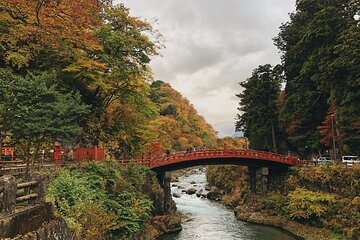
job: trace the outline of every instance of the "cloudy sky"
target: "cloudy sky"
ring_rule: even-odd
[[[295,0],[116,0],[114,2],[123,2],[130,10],[131,15],[151,20],[157,19],[159,24],[154,27],[159,30],[163,36],[166,48],[161,50],[162,57],[155,58],[151,64],[155,75],[155,79],[170,83],[174,88],[191,101],[197,110],[219,133],[220,137],[234,134],[234,126],[239,99],[234,95],[242,91],[238,83],[251,76],[252,70],[259,65],[268,63],[275,64],[281,62],[277,48],[273,45],[272,38],[276,36],[279,31],[280,24],[289,20],[288,13],[295,10]]]

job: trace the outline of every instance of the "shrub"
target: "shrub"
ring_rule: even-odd
[[[236,187],[240,185],[245,187],[246,186],[247,186],[247,172],[245,167],[239,166],[223,166],[219,165],[221,166],[211,166],[207,168],[206,176],[208,181],[209,185],[218,187],[218,188],[223,190],[227,193],[231,193]],[[242,184],[245,182],[246,184]]]
[[[93,203],[80,203],[73,208],[73,212],[71,214],[72,218],[76,224],[72,226],[74,232],[77,239],[89,239],[98,240],[109,239],[110,230],[115,230],[114,222],[117,216],[113,213],[105,211],[102,207],[97,204]]]
[[[334,208],[334,204],[336,203],[335,197],[333,195],[324,193],[310,191],[303,188],[297,188],[296,190],[289,193],[288,196],[288,209],[291,217],[295,219],[308,219],[312,217],[317,219],[323,217]]]
[[[66,170],[61,171],[50,183],[47,197],[57,208],[70,227],[80,239],[106,239],[106,236],[115,236],[118,238],[128,238],[138,233],[141,229],[144,222],[148,220],[151,214],[152,204],[149,196],[145,194],[143,190],[146,184],[156,184],[155,176],[146,168],[137,166],[130,166],[127,168],[122,168],[118,163],[109,161],[110,162],[91,162],[85,165],[80,169],[70,171]],[[98,227],[94,228],[97,223]]]
[[[285,213],[286,199],[285,197],[279,194],[275,193],[271,193],[265,197],[264,202],[266,208],[274,211],[277,213],[283,214]]]

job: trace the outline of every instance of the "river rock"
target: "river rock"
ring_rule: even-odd
[[[240,205],[242,206],[237,206],[234,210],[235,215],[238,220],[247,221],[249,220],[249,218],[253,212],[251,210],[248,206],[244,205]]]
[[[191,181],[190,184],[195,184],[196,182],[195,181]]]
[[[199,199],[201,196],[201,194],[200,193],[196,193],[196,195]]]
[[[178,185],[177,184],[173,184],[170,186],[174,187],[178,187]]]
[[[222,198],[222,194],[220,192],[216,187],[212,187],[207,195],[207,198],[211,200],[220,201]]]
[[[179,182],[178,176],[175,174],[171,174],[171,180],[169,181],[174,182]]]
[[[143,231],[139,235],[134,238],[136,240],[142,240],[157,239],[160,235],[168,233],[181,231],[182,227],[181,226],[181,219],[179,216],[175,215],[165,215],[163,216],[156,216],[152,218],[152,220],[143,227]]]
[[[186,189],[184,187],[179,185],[177,188],[180,189]]]
[[[173,193],[173,197],[178,198],[180,198],[180,194],[176,193]]]
[[[208,186],[204,186],[206,187],[204,188],[206,191],[210,191],[212,189]]]
[[[196,189],[194,188],[188,188],[190,189],[186,190],[186,193],[190,195],[191,195],[196,193]]]
[[[191,176],[192,174],[196,174],[197,172],[197,170],[195,169],[191,169],[190,172]]]

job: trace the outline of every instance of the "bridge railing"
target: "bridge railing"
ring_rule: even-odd
[[[222,149],[211,149],[199,150],[191,151],[179,152],[164,156],[160,156],[144,159],[139,159],[130,161],[126,160],[121,160],[120,163],[126,165],[132,162],[138,164],[147,166],[151,168],[156,167],[167,164],[170,164],[182,161],[191,160],[195,160],[207,158],[220,157],[229,158],[236,157],[240,157],[254,159],[267,160],[281,163],[291,165],[300,165],[300,159],[275,153],[271,153],[262,151],[249,150],[245,150],[229,149],[224,148]]]

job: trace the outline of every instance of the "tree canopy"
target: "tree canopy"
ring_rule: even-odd
[[[254,149],[270,151],[276,149],[276,144],[273,140],[275,132],[278,133],[278,114],[277,101],[280,90],[281,76],[281,68],[278,66],[273,68],[271,65],[261,65],[253,71],[252,76],[245,81],[239,84],[244,88],[244,91],[236,96],[240,98],[238,120],[236,123],[236,131],[244,131],[244,136],[249,138],[251,147]]]
[[[347,0],[338,1],[300,0],[296,2],[296,11],[290,15],[290,21],[282,24],[278,35],[274,40],[275,44],[282,53],[282,66],[284,73],[285,87],[284,92],[279,95],[279,104],[276,109],[279,114],[277,118],[278,128],[285,133],[289,144],[289,149],[296,152],[304,157],[309,157],[310,154],[318,154],[330,149],[329,139],[335,138],[338,154],[349,153],[355,154],[360,152],[360,139],[359,118],[360,114],[359,45],[359,16],[360,8],[359,1]],[[270,138],[262,130],[266,124],[254,124],[246,126],[245,119],[255,110],[243,107],[239,110],[244,112],[242,120],[238,122],[238,128],[250,129],[251,125],[255,130],[262,138]],[[248,83],[244,83],[245,91],[239,95],[242,99],[242,105],[249,102],[245,95],[249,95]],[[256,88],[252,91],[254,103],[259,101],[254,98],[263,98]],[[269,146],[265,143],[260,144],[264,146]],[[268,106],[264,102],[263,107]]]
[[[0,3],[0,56],[1,84],[0,93],[8,98],[0,103],[0,108],[5,110],[0,113],[1,128],[9,134],[19,151],[26,152],[25,147],[18,143],[30,137],[35,143],[40,137],[49,144],[56,138],[81,146],[102,145],[109,149],[108,153],[116,158],[127,158],[136,157],[159,143],[163,149],[181,150],[191,145],[215,144],[216,133],[187,101],[167,84],[153,83],[152,74],[149,63],[162,47],[161,35],[149,22],[130,15],[129,9],[122,4],[113,5],[111,1],[86,0],[82,1],[61,0],[57,1],[31,0],[5,0]],[[17,98],[12,92],[22,94],[23,98]],[[14,109],[11,114],[6,114],[6,108]],[[154,99],[158,94],[160,102]],[[37,147],[31,146],[31,153]]]

